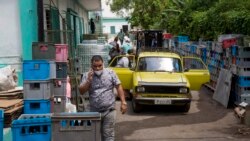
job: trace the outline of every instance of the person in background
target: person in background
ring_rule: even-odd
[[[126,36],[124,37],[125,43],[121,46],[122,54],[127,54],[128,52],[128,50],[132,49],[132,44],[131,46],[130,39]]]
[[[93,20],[93,18],[90,19],[90,24],[91,34],[94,34],[95,32],[95,24]]]
[[[118,41],[118,37],[117,36],[115,37],[113,42],[109,43],[111,46],[110,50],[109,51],[110,61],[115,57],[119,55],[120,55],[121,52],[120,47]]]
[[[124,92],[119,79],[115,72],[113,70],[106,68],[104,68],[103,61],[102,57],[99,55],[94,55],[91,60],[91,67],[89,71],[89,72],[83,74],[82,81],[79,87],[79,90],[81,94],[83,94],[88,91],[89,93],[90,111],[93,112],[100,112],[101,114],[101,129],[102,141],[114,141],[115,139],[115,129],[116,111],[115,107],[116,102],[116,98],[113,90],[115,87],[120,97],[121,104],[120,109],[123,115],[126,112],[127,108],[127,104],[125,100]]]
[[[127,53],[129,54],[126,54],[131,56],[123,56],[117,63],[116,67],[127,68],[129,68],[131,66],[129,65],[131,61],[133,58],[134,57],[130,55],[133,55],[133,49],[129,49]]]
[[[121,43],[122,46],[123,44],[123,42],[125,34],[124,33],[122,29],[120,29],[120,31],[117,36],[118,36],[119,39]]]

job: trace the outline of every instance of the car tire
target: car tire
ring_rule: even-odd
[[[191,104],[189,103],[185,104],[182,108],[183,113],[184,112],[188,112],[190,109]]]
[[[134,112],[136,113],[140,113],[142,110],[142,105],[135,101],[133,97],[132,100],[132,107]]]

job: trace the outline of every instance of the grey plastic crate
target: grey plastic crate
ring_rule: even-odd
[[[250,104],[250,94],[243,94],[241,95],[240,96],[240,100],[241,98],[240,102],[245,102],[249,104]]]
[[[247,67],[250,66],[250,58],[240,58],[238,57],[236,61],[236,65],[243,67]]]
[[[237,69],[237,75],[242,76],[250,76],[250,66],[246,67],[242,67],[238,66]]]
[[[242,87],[238,85],[235,86],[236,90],[236,93],[239,95],[246,94],[250,94],[250,87]]]
[[[52,109],[53,113],[58,113],[65,112],[66,108],[66,96],[54,96],[52,104]]]
[[[33,42],[32,45],[32,59],[36,60],[37,59],[55,60],[56,56],[56,49],[53,43],[45,42]]]
[[[82,43],[87,45],[90,44],[97,44],[97,40],[83,40]]]
[[[100,131],[101,123],[101,114],[96,112],[80,112],[78,113],[57,113],[52,115],[52,141],[68,141],[73,139],[75,141],[101,141],[101,135]]]
[[[46,100],[51,98],[54,90],[53,84],[51,80],[47,80],[45,81],[24,81],[24,99],[29,100],[44,100],[42,99]]]
[[[242,37],[237,40],[237,44],[241,46],[250,47],[250,36],[245,36],[243,37]]]
[[[246,58],[250,57],[250,47],[238,47],[237,50],[237,56],[242,58]]]
[[[65,62],[56,62],[56,76],[57,80],[59,78],[67,78],[67,63]]]
[[[28,119],[41,118],[51,118],[52,114],[51,113],[49,114],[22,114],[21,117],[20,115],[18,119]]]
[[[52,96],[66,96],[67,81],[67,79],[54,79],[53,81],[54,91],[54,95]]]

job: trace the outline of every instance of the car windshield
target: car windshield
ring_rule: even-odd
[[[176,58],[158,57],[141,57],[139,61],[137,70],[139,71],[154,72],[180,72],[182,71],[180,59]]]

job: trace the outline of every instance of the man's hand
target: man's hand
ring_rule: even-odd
[[[88,73],[88,77],[87,80],[88,82],[92,82],[94,71],[93,73],[93,69],[90,69]]]
[[[122,113],[122,114],[126,113],[127,109],[127,103],[125,102],[121,102],[121,109],[120,109]]]

